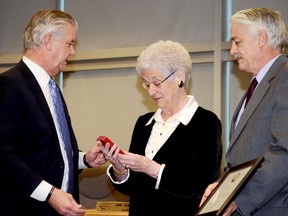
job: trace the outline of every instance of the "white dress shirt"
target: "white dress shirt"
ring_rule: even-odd
[[[67,191],[68,183],[68,162],[66,152],[64,149],[64,144],[60,135],[58,122],[55,115],[54,108],[51,95],[50,93],[49,84],[50,77],[46,71],[41,67],[32,61],[27,58],[24,55],[22,59],[27,66],[31,71],[35,77],[37,81],[40,86],[43,93],[48,104],[50,111],[52,115],[55,126],[57,131],[58,139],[59,139],[61,152],[63,157],[65,166],[64,167],[64,172],[62,184],[61,189],[65,191]],[[40,201],[45,201],[46,198],[48,194],[52,187],[52,185],[46,181],[42,181],[38,186],[33,192],[31,195],[31,197]],[[83,157],[85,153],[84,152],[80,152],[79,157],[79,168],[86,168],[86,167],[83,162]]]

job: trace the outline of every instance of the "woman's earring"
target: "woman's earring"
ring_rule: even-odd
[[[182,80],[178,82],[180,83],[178,84],[179,88],[182,88],[184,86],[184,82]]]

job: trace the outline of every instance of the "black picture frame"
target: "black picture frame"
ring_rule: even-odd
[[[252,160],[236,166],[232,167],[228,169],[220,180],[217,186],[208,197],[199,209],[195,216],[217,216],[222,214],[227,206],[229,205],[232,200],[240,191],[247,182],[255,172],[257,167],[261,164],[264,159],[263,157],[259,157],[259,158]]]

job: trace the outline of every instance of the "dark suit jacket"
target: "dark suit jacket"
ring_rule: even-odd
[[[233,166],[259,157],[264,156],[265,160],[263,164],[235,200],[237,205],[244,215],[275,216],[288,216],[288,173],[287,169],[288,165],[288,65],[286,56],[280,56],[274,63],[261,81],[245,109],[235,131],[233,126],[246,95],[244,95],[239,104],[232,119],[231,130],[231,140],[229,148],[226,155],[226,159],[229,166]]]
[[[221,161],[222,148],[221,141],[221,123],[215,114],[198,106],[198,109],[187,126],[180,123],[173,133],[157,153],[153,160],[161,164],[166,164],[162,176],[160,186],[158,190],[154,189],[156,184],[156,179],[142,173],[132,171],[128,181],[122,184],[113,184],[118,190],[130,196],[130,209],[129,216],[133,216],[174,215],[193,215],[198,208],[199,203],[204,191],[208,184],[213,182],[218,178]],[[149,113],[139,117],[135,125],[129,151],[141,155],[145,155],[145,150],[154,122],[146,127],[145,125],[154,113]]]
[[[58,188],[61,188],[64,169],[64,163],[61,152],[55,126],[47,103],[39,85],[32,73],[22,60],[16,66],[5,73],[0,74],[0,161],[1,173],[0,184],[1,188],[0,197],[0,203],[1,215],[9,216],[10,215],[58,215],[47,202],[40,202],[30,197],[30,195],[43,179]],[[75,178],[75,190],[73,196],[78,202],[78,160],[79,154],[77,144],[71,125],[70,119],[65,102],[64,107],[68,122],[74,154]]]

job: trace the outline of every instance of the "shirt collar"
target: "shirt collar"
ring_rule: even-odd
[[[272,65],[281,54],[278,55],[272,59],[262,68],[261,69],[257,75],[256,74],[256,78],[258,82],[259,84],[263,78],[266,74]]]
[[[29,59],[25,56],[23,56],[22,59],[23,61],[31,71],[34,76],[42,89],[43,89],[47,88],[50,77],[46,71],[40,66],[31,60]]]
[[[198,104],[194,96],[190,95],[188,95],[188,102],[184,107],[183,109],[173,115],[168,121],[176,121],[180,122],[185,125],[187,125],[192,118],[196,111],[199,105]],[[151,124],[153,120],[164,123],[164,122],[161,115],[162,110],[159,108],[149,120],[146,124],[146,126]]]

